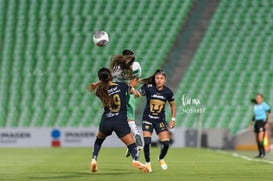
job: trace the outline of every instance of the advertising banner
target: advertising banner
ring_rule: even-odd
[[[96,137],[97,129],[99,128],[93,127],[88,128],[0,128],[0,147],[92,147],[95,141]],[[184,138],[185,130],[182,128],[176,128],[171,131],[172,132],[171,137],[173,142],[171,146],[178,147],[184,147]],[[108,147],[124,147],[124,145],[118,138],[114,132],[112,135],[107,138],[103,144],[103,146]],[[159,142],[157,135],[153,134],[152,140],[155,144]],[[141,130],[141,128],[138,129]]]

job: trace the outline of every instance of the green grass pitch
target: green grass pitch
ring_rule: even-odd
[[[92,148],[4,148],[0,148],[0,180],[18,180],[22,181],[27,180],[49,180],[54,181],[67,180],[65,181],[74,180],[111,181],[115,180],[122,181],[133,181],[135,180],[148,181],[198,180],[273,180],[273,162],[272,156],[269,152],[265,162],[257,160],[246,160],[239,157],[232,156],[231,152],[223,152],[207,149],[179,148],[171,148],[166,158],[169,169],[165,171],[161,170],[160,166],[157,159],[159,148],[152,148],[152,158],[151,158],[153,173],[143,173],[139,170],[132,167],[130,158],[124,158],[125,148],[102,148],[98,160],[99,171],[96,173],[89,173],[89,164]],[[238,153],[248,156],[247,158],[255,156],[256,152],[246,153]],[[141,154],[141,161],[143,161],[143,154]]]

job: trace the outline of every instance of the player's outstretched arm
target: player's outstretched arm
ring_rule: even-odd
[[[270,116],[270,111],[267,111],[266,114],[267,114],[267,118],[265,126],[266,130],[269,126],[270,120],[271,114]]]
[[[136,87],[139,83],[140,82],[139,78],[134,79],[130,80],[130,83],[129,83],[131,87]]]
[[[88,92],[90,92],[96,89],[96,88],[101,82],[102,81],[97,81],[99,82],[90,83],[88,87]]]

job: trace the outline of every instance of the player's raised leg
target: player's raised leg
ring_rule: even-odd
[[[120,139],[127,145],[127,147],[133,159],[132,164],[135,168],[139,168],[140,169],[144,172],[148,172],[149,171],[147,167],[147,166],[142,163],[138,161],[139,157],[139,152],[133,138],[132,134],[128,134],[124,136]]]
[[[136,111],[135,104],[135,95],[131,94],[130,95],[129,101],[127,105],[127,109],[128,123],[135,138],[136,144],[138,148],[143,147],[142,139],[141,138],[140,133],[136,125],[135,118],[135,109]]]
[[[138,148],[138,151],[142,151],[143,147],[143,145],[139,130],[138,129],[135,122],[135,96],[131,94],[129,96],[128,94],[127,111],[128,123],[132,133],[134,136],[137,148]],[[129,157],[130,155],[130,153],[127,148],[126,155],[126,157]]]

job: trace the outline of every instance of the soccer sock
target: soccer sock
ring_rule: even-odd
[[[259,150],[259,155],[261,155],[262,151],[261,153],[261,149],[260,142],[257,142],[258,152]]]
[[[144,152],[145,160],[148,164],[150,161],[150,151],[151,141],[151,137],[144,137]]]
[[[140,134],[140,132],[139,132],[135,123],[135,121],[128,121],[128,123],[131,129],[131,133],[132,132],[134,136],[138,134],[139,136]]]
[[[100,150],[102,144],[104,140],[105,139],[101,139],[97,137],[95,142],[94,145],[94,149],[92,158],[96,160],[97,160],[98,154]]]
[[[169,140],[165,140],[167,141],[161,141],[161,150],[159,158],[159,160],[164,159],[164,158],[166,155],[168,151],[169,147]]]
[[[263,142],[258,142],[259,154],[265,154],[264,149]]]
[[[265,155],[265,149],[263,143],[264,142],[259,142],[261,152],[260,150],[260,153],[264,155]]]
[[[131,143],[133,144],[127,145],[127,147],[131,155],[134,160],[138,160],[139,156],[139,154],[137,150],[136,144],[135,143]]]

